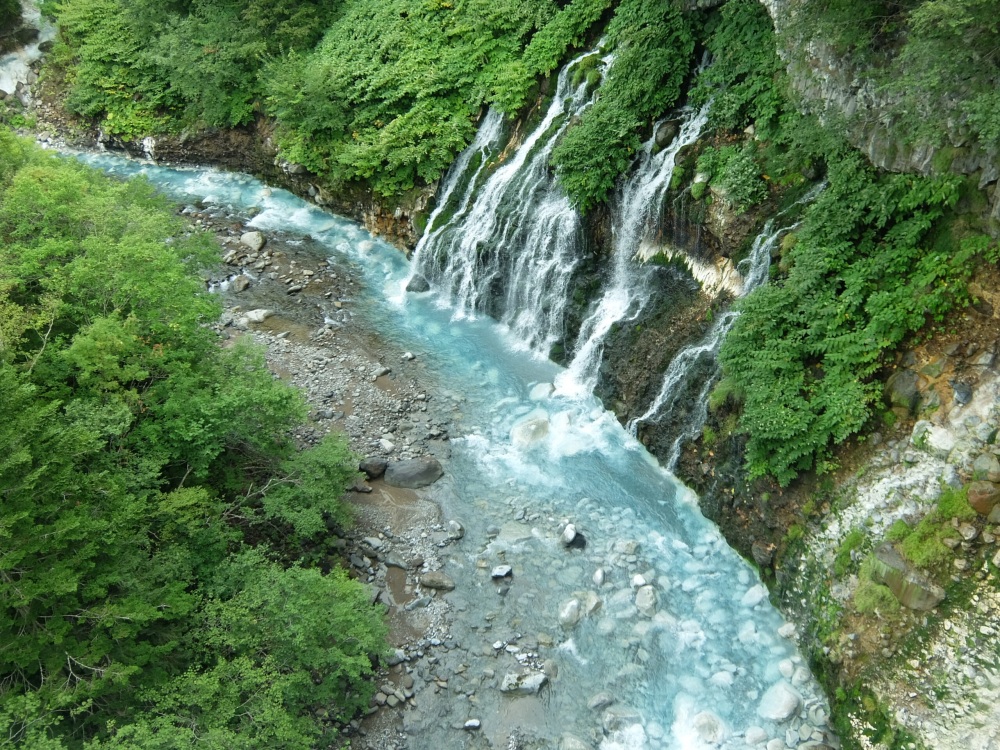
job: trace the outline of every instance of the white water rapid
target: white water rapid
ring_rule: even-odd
[[[487,141],[478,139],[460,156],[460,162],[449,176],[440,203],[443,210],[452,197],[447,184],[465,182],[469,185],[451,220],[432,231],[418,247],[413,260],[414,272],[423,275],[435,290],[442,293],[442,305],[454,305],[456,318],[473,318],[479,313],[488,313],[509,327],[515,339],[528,349],[547,355],[553,343],[561,338],[568,286],[575,268],[581,224],[579,215],[551,175],[548,162],[553,148],[572,120],[593,103],[597,89],[589,85],[585,75],[577,75],[582,62],[598,53],[590,51],[567,64],[559,74],[554,95],[541,122],[480,187],[476,185],[484,159],[479,160],[476,175],[465,177],[476,153],[482,153]],[[613,62],[610,55],[601,58],[599,69],[603,71]]]
[[[179,202],[200,202],[208,213],[238,212],[255,228],[301,240],[357,282],[350,325],[364,325],[415,353],[433,387],[426,408],[450,419],[452,436],[445,477],[426,491],[441,505],[444,517],[459,519],[467,529],[463,539],[441,549],[440,558],[457,588],[441,596],[450,613],[449,639],[423,646],[423,656],[405,665],[415,682],[415,704],[397,708],[410,750],[472,747],[590,748],[596,750],[744,750],[791,738],[801,745],[824,738],[826,702],[758,577],[699,512],[694,495],[665,470],[590,396],[556,396],[551,385],[562,371],[556,365],[518,350],[509,329],[486,318],[458,320],[431,295],[410,295],[395,305],[391,300],[411,271],[402,253],[369,235],[359,226],[246,176],[211,170],[171,169],[98,154],[81,158],[120,177],[142,174]],[[501,692],[504,681],[528,675],[536,686],[544,673],[547,682],[537,691]],[[564,547],[559,537],[567,521],[587,540],[584,549]],[[489,577],[492,565],[511,565],[514,577],[500,589]],[[475,735],[461,728],[472,718],[482,723]],[[434,681],[443,674],[448,681],[444,690]]]
[[[41,16],[39,9],[33,2],[23,2],[23,24],[39,30],[38,37],[29,44],[0,57],[0,92],[12,96],[16,94],[21,96],[25,104],[29,101],[23,86],[31,81],[33,76],[30,66],[42,56],[41,45],[55,38],[56,28]]]
[[[707,120],[708,110],[706,106],[699,110],[687,108],[682,112],[682,122],[677,135],[668,147],[654,154],[660,122],[654,126],[652,135],[643,145],[636,168],[623,184],[613,200],[613,268],[610,283],[606,286],[598,303],[581,326],[577,350],[566,371],[559,376],[555,385],[560,393],[579,396],[591,393],[597,384],[605,340],[614,325],[624,320],[634,320],[649,300],[647,281],[649,271],[637,257],[641,243],[656,233],[664,194],[669,187],[678,151],[696,141]]]

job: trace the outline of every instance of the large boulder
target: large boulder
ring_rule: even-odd
[[[447,575],[440,571],[431,571],[419,576],[420,585],[427,588],[444,591],[452,591],[455,587],[455,582]]]
[[[888,541],[876,548],[872,574],[873,580],[888,587],[900,604],[910,609],[919,610],[932,610],[945,598],[945,590],[913,569]]]
[[[359,470],[366,474],[369,479],[376,479],[382,477],[385,473],[389,465],[386,459],[376,456],[370,456],[363,459],[359,465]]]
[[[797,714],[802,702],[800,694],[785,680],[780,680],[765,692],[758,707],[758,715],[762,718],[777,722],[784,722]]]
[[[420,274],[414,274],[407,284],[405,288],[407,292],[411,292],[420,293],[429,291],[430,285],[427,279]]]
[[[531,695],[537,693],[547,681],[547,677],[543,672],[533,672],[519,673],[510,672],[504,675],[500,688],[501,692],[524,695]]]
[[[240,241],[241,243],[253,252],[257,252],[263,247],[266,242],[264,235],[259,231],[252,231],[241,234]]]
[[[385,471],[384,478],[385,483],[395,487],[415,489],[428,486],[438,480],[444,473],[440,462],[430,457],[425,457],[394,462],[390,464]]]

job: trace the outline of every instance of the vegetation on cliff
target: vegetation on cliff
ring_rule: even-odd
[[[242,344],[224,349],[209,325],[220,312],[195,273],[212,248],[203,235],[186,230],[142,180],[119,185],[71,161],[56,160],[0,130],[0,507],[0,681],[0,734],[14,746],[44,749],[73,748],[310,748],[332,729],[317,720],[317,712],[337,719],[368,703],[373,657],[384,648],[384,624],[362,588],[337,569],[325,574],[314,563],[327,561],[326,529],[347,520],[338,499],[357,466],[338,438],[299,454],[287,435],[305,414],[300,396],[267,373],[260,353]]]

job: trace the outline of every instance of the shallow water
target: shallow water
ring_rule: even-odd
[[[550,386],[562,369],[524,351],[508,330],[488,320],[456,319],[434,294],[406,295],[402,289],[411,269],[402,254],[347,219],[336,217],[281,190],[268,188],[247,176],[211,170],[163,168],[102,154],[80,155],[83,160],[119,177],[142,174],[180,203],[198,201],[256,213],[252,226],[311,237],[328,252],[364,270],[368,295],[357,301],[358,320],[417,353],[441,388],[429,407],[456,420],[446,478],[430,489],[447,517],[460,519],[468,532],[462,541],[446,549],[446,571],[458,584],[447,596],[455,613],[452,635],[459,646],[448,658],[469,666],[453,683],[469,685],[408,711],[409,744],[413,749],[463,747],[469,735],[453,728],[471,717],[482,720],[481,734],[501,748],[516,727],[552,748],[568,732],[594,748],[745,748],[757,736],[800,742],[823,716],[825,705],[793,642],[777,634],[784,620],[770,605],[756,575],[700,513],[694,495],[651,457],[593,397],[553,395]],[[527,650],[558,665],[558,675],[537,695],[513,697],[498,691],[503,676],[520,668],[516,655],[490,645],[517,636]],[[766,691],[785,679],[803,699],[800,712],[781,724],[761,717],[757,710]],[[586,549],[566,549],[558,539],[564,522],[572,522],[587,540]],[[489,569],[502,562],[514,567],[510,591],[500,596]],[[599,691],[609,691],[617,702],[603,713],[586,704]],[[576,625],[560,624],[559,613],[575,598],[582,616]],[[637,589],[647,598],[644,614],[636,608]]]

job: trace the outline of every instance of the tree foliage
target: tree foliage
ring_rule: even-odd
[[[771,474],[783,484],[814,466],[825,468],[832,446],[842,442],[864,426],[882,389],[875,375],[905,336],[940,318],[956,304],[966,300],[965,285],[978,244],[970,241],[953,248],[952,238],[939,236],[936,223],[958,198],[958,180],[950,178],[925,178],[906,175],[877,175],[858,153],[845,148],[828,156],[829,186],[809,209],[782,257],[788,275],[753,293],[740,304],[742,314],[723,345],[721,357],[725,373],[745,395],[741,424],[749,435],[747,463],[752,475]]]
[[[603,84],[598,100],[567,133],[552,154],[552,163],[563,186],[575,204],[585,211],[604,200],[613,188],[618,176],[626,170],[640,144],[640,132],[678,100],[684,79],[689,71],[696,38],[689,17],[669,3],[623,0],[618,6],[607,30],[607,42],[615,51],[615,58]]]
[[[347,520],[337,499],[353,474],[346,446],[334,439],[314,452],[297,453],[286,436],[305,413],[299,396],[267,373],[260,353],[240,345],[225,350],[207,325],[220,311],[194,274],[210,248],[204,236],[187,232],[145,182],[114,183],[73,162],[47,157],[2,131],[0,138],[0,601],[0,734],[19,746],[36,748],[185,747],[204,737],[208,747],[311,748],[323,730],[309,715],[319,702],[347,716],[365,697],[370,655],[382,649],[384,626],[359,587],[339,574],[287,565],[322,540],[319,525]],[[273,527],[285,541],[281,552],[249,546]]]

